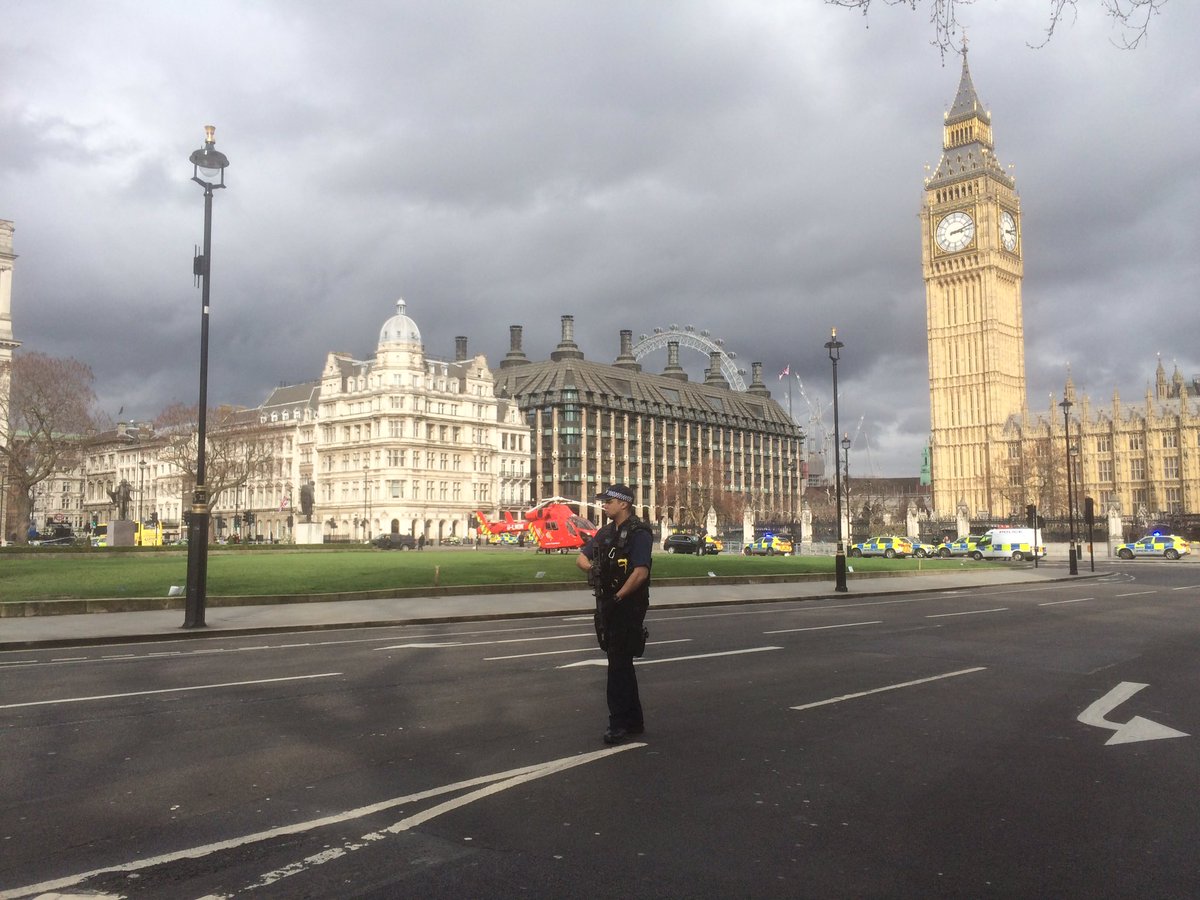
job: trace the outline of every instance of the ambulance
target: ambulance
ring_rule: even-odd
[[[1037,535],[1035,529],[1027,528],[996,528],[985,532],[980,538],[971,555],[974,560],[991,559],[1003,559],[1017,561],[1045,557],[1045,547],[1037,545]]]

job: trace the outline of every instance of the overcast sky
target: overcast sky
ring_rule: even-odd
[[[842,429],[854,435],[853,474],[916,475],[930,421],[919,215],[926,166],[939,162],[942,118],[959,85],[960,58],[939,56],[926,13],[879,5],[869,18],[813,0],[524,0],[348,2],[209,0],[203,10],[169,2],[6,0],[0,37],[0,218],[15,221],[14,333],[25,349],[78,358],[94,368],[102,409],[115,419],[150,419],[170,402],[196,403],[200,313],[190,257],[202,239],[203,201],[188,161],[210,123],[231,164],[214,204],[209,402],[257,405],[274,385],[316,379],[330,350],[373,356],[380,327],[402,295],[432,357],[453,358],[456,334],[496,365],[508,350],[509,324],[523,324],[525,353],[543,360],[558,342],[561,314],[575,315],[576,339],[588,359],[613,361],[620,333],[691,324],[721,338],[745,369],[762,360],[769,389],[788,408],[784,366],[791,367],[795,418],[818,434],[831,426],[830,363],[823,346],[833,325],[846,344],[839,369]],[[1200,2],[1170,1],[1138,51],[1120,50],[1098,0],[1079,0],[1079,15],[1038,51],[1047,3],[995,0],[963,8],[974,84],[991,113],[998,159],[1013,170],[1022,202],[1027,380],[1032,407],[1046,410],[1070,367],[1078,389],[1098,402],[1141,401],[1160,354],[1169,372],[1200,373],[1200,68],[1195,51]],[[708,360],[685,350],[682,361],[697,378]],[[666,365],[665,351],[642,360],[654,372]]]

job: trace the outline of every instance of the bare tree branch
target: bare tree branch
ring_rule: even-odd
[[[1113,21],[1114,28],[1120,32],[1120,38],[1111,40],[1113,44],[1124,49],[1136,49],[1147,36],[1152,17],[1160,14],[1168,0],[1093,0]],[[948,52],[959,52],[959,12],[962,7],[973,5],[976,0],[881,0],[887,6],[906,6],[915,12],[927,4],[930,22],[934,30],[934,38],[930,44],[938,49],[943,60]],[[1049,18],[1043,41],[1028,45],[1039,50],[1048,44],[1069,8],[1072,23],[1077,19],[1080,0],[1049,0]],[[824,0],[829,5],[857,9],[867,18],[874,0]]]

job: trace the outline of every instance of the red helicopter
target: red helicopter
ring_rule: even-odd
[[[475,512],[479,530],[497,539],[517,537],[523,542],[531,538],[536,541],[539,551],[550,552],[566,552],[580,548],[596,534],[597,526],[574,512],[566,498],[552,497],[534,506],[524,512],[524,521],[516,521],[510,512],[504,512],[504,521],[491,522],[481,510]]]
[[[592,522],[574,512],[569,504],[573,501],[560,497],[553,497],[541,502],[525,512],[529,533],[537,540],[539,551],[563,553],[582,548],[596,533],[598,529]]]
[[[476,518],[478,530],[491,536],[502,536],[506,534],[521,535],[528,529],[528,523],[515,520],[511,512],[503,511],[503,521],[491,522],[483,512],[477,510],[474,514]]]

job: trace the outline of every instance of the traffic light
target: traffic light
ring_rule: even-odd
[[[1037,509],[1035,504],[1030,504],[1026,506],[1026,517],[1027,527],[1032,528],[1037,528]]]
[[[251,526],[254,524],[255,518],[254,514],[250,511],[246,511],[243,516],[243,521],[247,526]]]
[[[1090,527],[1094,526],[1095,515],[1094,504],[1094,499],[1090,496],[1085,498],[1084,505],[1084,515],[1085,523]]]
[[[189,509],[182,512],[182,520],[185,527],[190,527],[192,519],[192,513]]]

